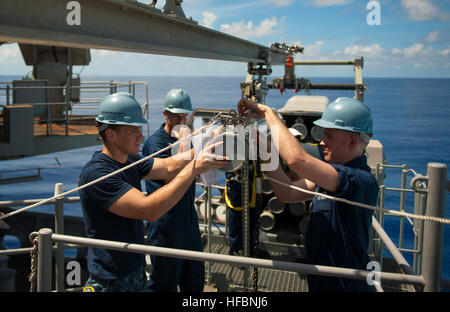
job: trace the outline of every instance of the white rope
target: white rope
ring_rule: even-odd
[[[321,196],[328,199],[341,202],[352,205],[372,210],[383,212],[384,214],[391,215],[407,217],[428,221],[438,222],[439,223],[450,224],[450,220],[448,219],[441,218],[430,216],[420,215],[403,212],[394,210],[384,209],[379,207],[351,201],[346,199],[342,198],[335,197],[321,193],[308,190],[277,180],[266,175],[264,177],[276,183],[292,189],[300,191],[307,194]]]
[[[152,154],[143,158],[120,169],[95,180],[73,189],[31,205],[21,208],[4,215],[0,215],[0,220],[2,220],[17,214],[21,213],[30,209],[47,203],[51,201],[56,199],[61,198],[69,194],[76,192],[106,179],[130,168],[140,163],[144,162],[169,149],[179,144],[192,136],[196,135],[201,132],[205,129],[215,125],[218,121],[211,121],[211,122],[200,128],[194,131],[194,132],[187,136]]]

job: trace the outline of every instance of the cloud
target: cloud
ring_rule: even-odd
[[[276,6],[277,7],[283,7],[288,6],[295,2],[297,0],[265,0],[268,2]]]
[[[17,63],[21,56],[21,53],[19,48],[18,45],[14,43],[15,44],[6,44],[0,45],[0,64],[8,64],[13,63],[11,62]]]
[[[96,49],[90,49],[90,50],[92,57],[104,57],[117,56],[121,55],[121,52],[117,51],[110,50]]]
[[[415,43],[415,44],[409,47],[407,47],[403,49],[399,49],[395,48],[392,50],[392,54],[398,56],[396,55],[403,56],[409,58],[417,57],[419,56],[430,55],[434,53],[435,52],[430,46],[426,47],[424,44],[420,43]]]
[[[211,1],[207,0],[184,0],[185,3],[183,4],[190,5],[202,5],[204,6],[206,5]]]
[[[353,0],[312,0],[312,5],[317,7],[336,6],[348,5],[353,3],[355,1]]]
[[[273,17],[262,20],[259,25],[255,25],[252,21],[244,22],[246,21],[235,22],[231,24],[221,24],[221,31],[236,36],[247,39],[266,36],[276,34],[280,32],[279,27],[281,23],[278,22],[277,18]]]
[[[0,61],[1,75],[15,75],[28,73],[30,71],[30,67],[26,65],[23,58],[18,43],[12,43],[10,44],[6,43],[1,45],[0,46]]]
[[[325,42],[324,40],[319,40],[314,43],[315,44],[309,45],[304,45],[304,49],[303,56],[305,58],[316,58],[320,57],[321,51],[322,48]]]
[[[202,12],[203,17],[202,21],[202,25],[209,28],[213,28],[213,25],[217,18],[217,14],[216,16],[214,13],[205,11],[206,12]]]
[[[440,32],[436,30],[437,31],[433,31],[429,32],[425,38],[425,40],[431,43],[437,42]]]
[[[444,50],[438,51],[438,53],[444,57],[448,57],[450,53],[450,47],[449,47]]]
[[[440,19],[444,21],[450,21],[450,13],[444,9],[438,7],[429,0],[402,0],[401,4],[408,14],[409,19],[415,21],[426,21],[434,19]]]
[[[434,70],[450,67],[450,46],[442,50],[436,50],[429,46],[418,42],[410,46],[403,48],[399,48],[387,49],[378,44],[366,45],[351,45],[341,50],[335,51],[331,54],[336,58],[344,58],[364,57],[365,61],[365,67],[369,68],[375,71],[383,69],[390,71],[393,67],[397,70],[406,70],[417,69]]]
[[[448,42],[450,41],[447,35],[448,34],[448,30],[433,30],[435,31],[430,31],[425,37],[425,41],[429,43],[443,43]]]
[[[364,76],[384,76],[382,77],[397,76],[418,77],[431,76],[435,77],[442,76],[449,76],[445,69],[450,68],[450,45],[443,49],[435,49],[431,46],[422,42],[417,42],[409,46],[398,48],[386,48],[381,43],[367,44],[353,44],[339,50],[331,52],[332,57],[329,59],[342,59],[346,60],[355,58],[364,57]],[[336,74],[341,74],[341,71]]]
[[[357,57],[362,56],[370,58],[376,58],[374,59],[384,58],[386,54],[386,49],[382,48],[379,44],[374,44],[366,46],[357,44],[355,45],[348,46],[342,51],[335,51],[333,52],[333,56],[344,57]]]

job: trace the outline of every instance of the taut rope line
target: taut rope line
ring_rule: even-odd
[[[0,220],[2,220],[30,209],[47,203],[53,200],[63,197],[67,195],[88,187],[128,169],[153,157],[179,144],[185,140],[197,134],[202,132],[203,130],[216,124],[218,120],[213,120],[216,118],[212,118],[211,122],[196,130],[189,135],[154,153],[111,173],[78,187],[68,191],[52,197],[31,205],[21,208],[4,215],[0,215]]]
[[[439,223],[450,224],[450,220],[448,219],[441,218],[430,216],[420,215],[414,214],[393,210],[384,209],[379,207],[351,201],[346,199],[335,197],[321,193],[308,190],[286,183],[270,177],[266,175],[264,175],[265,178],[283,186],[299,191],[309,194],[314,195],[321,196],[328,199],[333,200],[360,207],[367,209],[373,210],[380,211],[388,215],[391,215],[407,217],[428,221],[438,222]]]

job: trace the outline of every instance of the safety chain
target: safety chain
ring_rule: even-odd
[[[30,283],[30,292],[35,292],[36,290],[37,270],[37,266],[38,260],[37,262],[38,254],[38,236],[36,232],[34,232],[30,234],[30,241],[32,241],[33,246],[30,252],[31,264],[30,273],[28,279]]]
[[[373,206],[357,202],[352,201],[342,198],[332,196],[317,192],[311,191],[289,184],[283,182],[270,177],[264,174],[264,177],[276,183],[290,188],[296,190],[309,194],[326,198],[332,200],[337,201],[367,209],[381,212],[387,215],[391,215],[403,217],[408,217],[420,220],[438,222],[436,223],[450,224],[450,220],[448,219],[436,217],[432,216],[420,215],[404,212],[393,210],[385,209],[375,206]]]

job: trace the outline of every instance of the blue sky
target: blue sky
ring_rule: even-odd
[[[302,44],[305,48],[304,54],[296,54],[295,59],[351,59],[362,56],[365,58],[364,77],[450,77],[450,0],[378,0],[380,7],[380,25],[368,25],[367,16],[372,10],[367,9],[368,0],[257,0],[253,1],[231,0],[184,0],[182,4],[186,16],[191,17],[202,25],[256,42],[268,46],[276,41],[291,44]],[[101,50],[91,50],[92,60],[91,65],[84,68],[83,75],[200,75],[243,76],[246,71],[246,64],[240,63],[182,58]],[[20,52],[16,44],[0,45],[0,74],[25,74],[32,69],[24,65]],[[334,67],[328,68],[316,67],[307,69],[310,76],[353,76],[351,68]],[[274,67],[274,76],[282,74],[282,67]],[[156,7],[160,9],[164,6],[165,1],[159,0]],[[74,72],[80,72],[82,67],[75,67]]]

